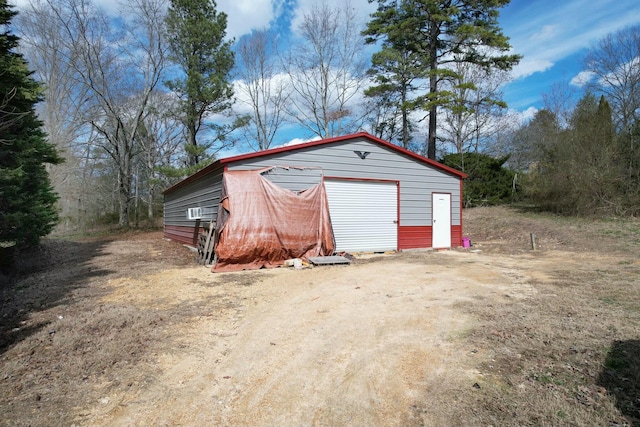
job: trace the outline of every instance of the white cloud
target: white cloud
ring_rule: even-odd
[[[541,57],[535,57],[525,56],[520,62],[520,63],[513,68],[512,75],[514,79],[522,78],[527,77],[537,72],[543,72],[554,66],[554,62],[548,59]]]
[[[120,6],[120,2],[116,0],[94,0],[91,2],[97,6],[97,7],[102,9],[110,15],[117,17]],[[27,0],[8,0],[8,3],[15,6],[19,9],[26,8],[31,3],[37,3],[37,1]]]
[[[640,9],[636,7],[636,0],[573,0],[569,1],[544,0],[520,4],[502,25],[505,34],[511,38],[511,44],[515,53],[524,55],[524,59],[514,70],[514,76],[522,78],[534,73],[546,71],[560,60],[589,47],[599,39],[626,26],[640,22]]]
[[[254,29],[265,29],[274,18],[272,0],[217,0],[217,10],[228,14],[227,29],[227,34],[229,38],[237,38],[245,34],[249,33]]]
[[[237,38],[242,35],[250,32],[254,29],[261,29],[267,27],[274,17],[272,2],[277,0],[219,0],[216,2],[218,11],[228,14],[227,29],[227,34],[229,38]],[[120,0],[91,0],[93,4],[102,9],[110,15],[115,16],[119,15],[121,9],[121,5],[127,3]],[[38,1],[36,0],[9,0],[9,3],[21,8],[27,7],[31,1]]]
[[[314,136],[313,138],[307,139],[295,138],[287,142],[280,146],[280,147],[284,147],[296,145],[309,142],[316,141],[321,139],[322,138],[318,136]]]
[[[595,75],[593,72],[587,71],[582,71],[572,78],[570,82],[571,85],[579,87],[582,87],[592,80]]]
[[[531,40],[539,42],[547,41],[557,36],[558,32],[558,26],[554,25],[544,25],[541,30],[535,33],[531,36]]]
[[[377,7],[377,2],[371,3],[360,0],[297,0],[297,6],[291,26],[294,34],[302,22],[305,14],[307,15],[311,13],[313,9],[323,3],[324,3],[333,9],[340,9],[349,6],[356,11],[357,19],[356,25],[360,25],[364,28],[365,23],[370,19],[369,15],[375,11]]]
[[[521,123],[526,123],[530,121],[535,115],[539,110],[535,107],[531,106],[530,107],[523,111],[517,111],[516,114],[519,118]]]

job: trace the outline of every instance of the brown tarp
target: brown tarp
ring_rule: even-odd
[[[217,217],[218,239],[214,249],[217,256],[217,262],[211,271],[220,272],[281,266],[286,259],[332,255],[335,246],[324,182],[298,193],[279,187],[261,175],[271,168],[267,168],[256,171],[224,171],[221,199]]]

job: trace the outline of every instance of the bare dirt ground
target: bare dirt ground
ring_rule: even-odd
[[[74,241],[48,241],[40,255],[37,270],[1,287],[0,343],[0,425],[194,426],[215,425],[354,425],[358,426],[465,425],[635,425],[640,422],[640,224],[636,221],[592,221],[523,213],[507,208],[482,208],[465,211],[465,234],[472,238],[473,248],[361,256],[350,266],[328,266],[302,270],[280,269],[218,274],[193,263],[192,254],[180,245],[163,240],[160,232],[131,234]],[[535,231],[540,247],[530,250],[529,233]]]

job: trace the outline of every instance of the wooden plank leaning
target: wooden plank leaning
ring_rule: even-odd
[[[209,262],[212,257],[211,255],[213,251],[213,241],[212,237],[216,226],[215,222],[212,220],[209,224],[209,228],[207,234],[206,241],[204,245],[203,253],[203,257],[200,264],[206,265],[210,263]]]

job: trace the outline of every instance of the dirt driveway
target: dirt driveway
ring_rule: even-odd
[[[73,257],[59,259],[58,270],[37,273],[24,280],[20,288],[31,297],[3,293],[3,317],[14,322],[2,325],[4,338],[0,368],[0,406],[6,415],[0,424],[15,425],[203,426],[208,425],[348,425],[369,426],[448,425],[477,402],[489,379],[485,368],[497,359],[494,347],[469,338],[480,325],[470,306],[512,307],[538,298],[540,285],[554,281],[555,272],[610,264],[629,257],[555,250],[531,252],[523,244],[518,251],[499,251],[500,242],[480,243],[470,250],[431,251],[360,257],[350,266],[329,266],[298,270],[284,268],[214,275],[207,268],[191,264],[186,251],[175,243],[162,240],[159,233],[146,233],[129,238],[88,243],[75,249],[86,257],[79,263]],[[67,283],[67,289],[50,294],[61,282]],[[25,300],[34,301],[34,291],[40,300],[27,308]]]
[[[386,256],[351,266],[330,266],[298,271],[281,269],[216,276],[199,267],[164,271],[134,280],[124,278],[108,282],[113,291],[105,296],[105,303],[127,302],[153,310],[163,304],[204,305],[202,314],[168,332],[180,342],[177,348],[157,355],[158,374],[147,389],[107,396],[109,404],[97,406],[87,420],[90,424],[151,425],[408,425],[416,415],[413,410],[429,390],[440,390],[444,387],[470,387],[478,381],[475,366],[478,356],[462,346],[459,340],[472,325],[472,320],[455,308],[458,303],[483,299],[523,298],[534,292],[524,277],[516,278],[510,269],[490,267],[479,253],[449,251]]]

